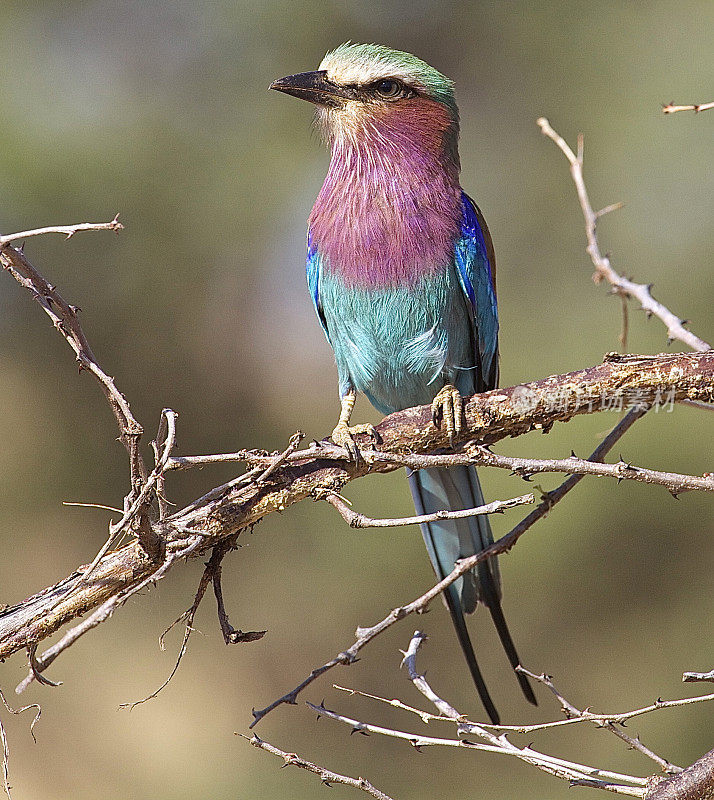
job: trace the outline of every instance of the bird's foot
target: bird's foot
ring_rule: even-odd
[[[378,436],[374,425],[368,423],[351,426],[344,422],[340,421],[333,430],[331,436],[333,442],[337,445],[345,448],[351,461],[358,462],[361,456],[360,450],[354,439],[354,435],[367,434],[375,441],[377,441]]]
[[[433,423],[437,428],[441,427],[442,420],[448,433],[451,445],[453,445],[456,435],[461,432],[463,425],[463,400],[460,393],[453,385],[446,384],[433,399],[431,406]]]

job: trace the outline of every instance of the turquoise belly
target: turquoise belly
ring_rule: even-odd
[[[472,327],[464,296],[453,268],[446,268],[443,272],[425,279],[415,285],[368,289],[347,287],[339,277],[324,269],[320,277],[319,295],[329,340],[334,350],[339,376],[341,396],[352,388],[366,395],[379,411],[386,414],[407,407],[429,403],[446,382],[454,383],[465,394],[472,394],[476,381]]]

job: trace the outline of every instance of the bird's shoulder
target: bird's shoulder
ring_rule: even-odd
[[[457,244],[457,258],[460,254],[463,259],[469,261],[471,269],[477,268],[487,270],[494,295],[496,295],[496,262],[493,241],[482,211],[469,195],[462,191],[462,216],[460,234],[460,238]]]

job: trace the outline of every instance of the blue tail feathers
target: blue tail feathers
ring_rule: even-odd
[[[505,652],[513,669],[519,665],[520,661],[501,609],[500,575],[497,560],[492,558],[477,565],[476,570],[458,579],[443,595],[481,700],[492,722],[498,724],[499,716],[483,680],[466,626],[464,614],[473,612],[480,601],[488,608]],[[457,510],[483,505],[484,501],[477,473],[473,467],[431,468],[413,472],[408,476],[417,514],[429,514],[442,509]],[[429,556],[438,580],[451,573],[457,560],[479,552],[494,541],[487,516],[475,516],[463,519],[421,524],[421,529]],[[516,673],[522,691],[529,703],[537,704],[532,688],[526,676]]]

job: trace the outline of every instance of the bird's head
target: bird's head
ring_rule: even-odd
[[[411,54],[374,44],[356,44],[346,43],[326,55],[317,70],[288,76],[274,81],[270,88],[310,101],[317,106],[317,121],[328,142],[339,145],[381,141],[386,146],[408,138],[409,133],[425,135],[426,146],[441,147],[455,160],[458,134],[458,112],[455,100],[453,82],[434,68]]]

